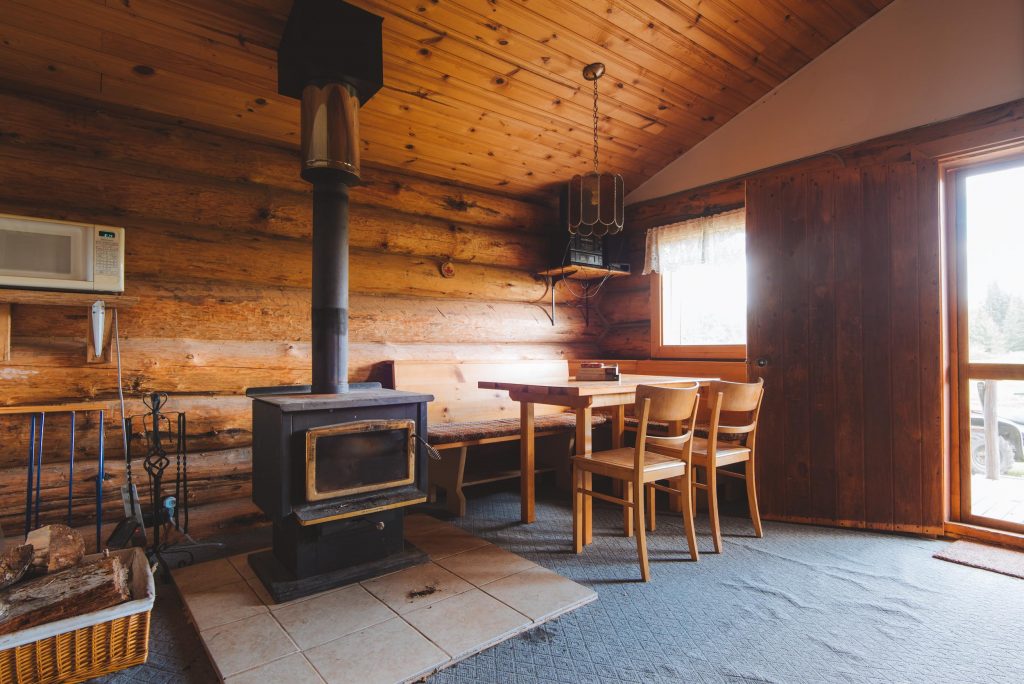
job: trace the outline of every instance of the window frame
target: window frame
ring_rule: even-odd
[[[747,361],[747,344],[723,345],[710,344],[704,345],[662,345],[662,289],[661,274],[652,271],[649,284],[650,322],[650,357],[654,359]],[[731,207],[718,207],[713,213],[717,213],[746,208],[743,204]],[[705,214],[682,216],[674,220],[672,223],[697,218]],[[746,234],[746,215],[744,221],[744,231]],[[654,226],[647,231],[658,228]],[[749,327],[747,339],[749,343]]]

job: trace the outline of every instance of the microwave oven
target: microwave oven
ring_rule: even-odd
[[[124,228],[15,216],[0,214],[0,287],[89,291],[113,293],[124,291]]]

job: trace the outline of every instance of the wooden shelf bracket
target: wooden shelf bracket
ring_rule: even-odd
[[[109,363],[111,359],[111,347],[113,327],[113,309],[128,308],[138,303],[138,297],[97,293],[81,293],[4,289],[0,289],[0,363],[10,362],[11,358],[12,319],[13,305],[18,304],[73,307],[80,306],[87,308],[89,314],[85,338],[86,342],[86,363]],[[103,321],[99,329],[102,342],[100,355],[95,354],[96,342],[93,324],[94,320]],[[104,312],[101,319],[94,314],[94,308]],[[98,303],[102,303],[101,307],[94,307]]]

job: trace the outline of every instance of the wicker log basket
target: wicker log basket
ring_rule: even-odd
[[[150,618],[155,596],[155,586],[153,576],[144,553],[139,548],[112,552],[131,568],[131,600],[103,610],[38,626],[0,637],[0,682],[35,683],[62,683],[81,682],[141,664],[147,661]],[[100,558],[98,554],[85,558],[89,560]]]

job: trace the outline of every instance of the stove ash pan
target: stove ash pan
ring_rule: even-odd
[[[305,527],[365,515],[423,502],[426,489],[426,452],[415,436],[426,434],[426,403],[432,396],[374,388],[333,395],[292,395],[260,397],[253,401],[253,500],[274,522],[290,518]]]

